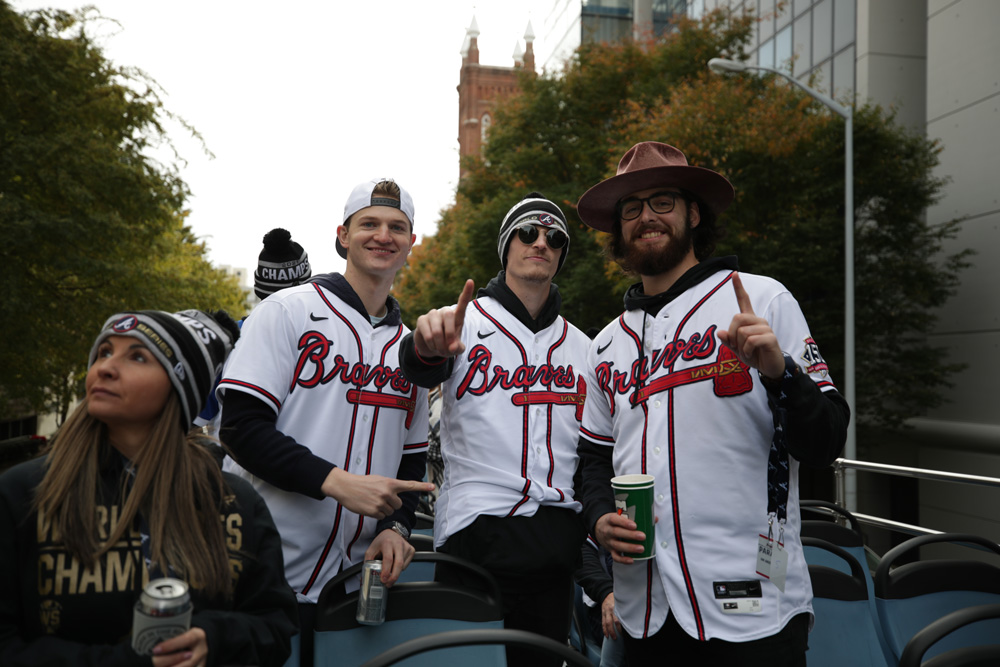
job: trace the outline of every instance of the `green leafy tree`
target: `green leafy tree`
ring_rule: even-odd
[[[163,122],[172,117],[163,107],[155,83],[140,71],[114,66],[91,40],[86,31],[89,21],[102,20],[92,8],[75,13],[47,10],[19,13],[0,1],[0,274],[4,288],[0,311],[0,415],[8,418],[57,407],[63,414],[79,390],[91,341],[107,315],[125,309],[226,308],[237,317],[243,315],[243,299],[235,280],[208,265],[204,247],[184,225],[184,205],[189,193],[174,164],[165,165],[148,156],[153,148],[167,143]]]
[[[569,260],[557,279],[564,296],[564,314],[579,327],[603,326],[621,310],[621,294],[637,277],[625,275],[601,256],[605,236],[581,225],[576,218],[574,204],[586,189],[614,173],[618,158],[635,142],[659,140],[682,149],[691,163],[720,171],[736,185],[737,199],[721,220],[729,232],[715,254],[737,254],[741,270],[773,276],[784,283],[799,300],[836,381],[843,378],[843,315],[844,125],[842,119],[780,79],[750,76],[722,77],[709,73],[706,64],[714,56],[740,58],[751,34],[752,16],[715,11],[698,21],[680,19],[675,32],[656,41],[583,45],[560,78],[521,77],[521,92],[498,107],[483,158],[467,160],[468,175],[459,185],[456,206],[445,212],[437,235],[424,240],[396,288],[409,316],[454,301],[465,277],[488,278],[496,270],[495,238],[502,213],[526,192],[536,188],[560,203],[571,218],[573,238]],[[895,427],[941,402],[941,389],[956,370],[925,337],[935,324],[931,313],[951,295],[969,254],[942,255],[942,242],[954,235],[956,222],[931,228],[923,220],[923,210],[939,198],[944,183],[932,175],[941,147],[897,125],[892,114],[869,104],[854,111],[857,329],[858,342],[857,395],[859,425]]]

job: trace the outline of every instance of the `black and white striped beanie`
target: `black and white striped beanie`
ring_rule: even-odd
[[[185,430],[191,428],[194,419],[200,412],[228,355],[239,337],[239,327],[225,311],[220,310],[212,313],[196,310],[186,310],[171,314],[165,311],[146,310],[118,313],[106,320],[90,351],[88,368],[95,362],[100,344],[109,336],[125,336],[134,338],[143,343],[166,370],[172,384],[180,399]]]
[[[540,192],[531,192],[509,210],[501,223],[498,239],[498,251],[503,269],[507,267],[507,254],[510,243],[517,228],[526,225],[538,225],[557,228],[567,235],[567,241],[559,258],[557,273],[564,263],[568,254],[570,237],[565,215],[558,205],[546,198]]]

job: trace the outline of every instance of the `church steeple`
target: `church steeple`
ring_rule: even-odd
[[[461,53],[463,60],[463,64],[479,64],[479,60],[478,37],[480,33],[475,16],[473,16],[470,26],[467,30]]]
[[[475,15],[467,29],[461,50],[462,64],[459,84],[457,88],[459,98],[458,141],[461,160],[481,157],[483,149],[489,139],[489,130],[493,123],[493,109],[501,99],[517,93],[519,89],[519,75],[526,67],[534,75],[534,54],[532,48],[534,34],[529,21],[524,37],[528,50],[522,50],[519,39],[513,54],[514,66],[497,66],[480,64],[478,41],[480,31]],[[460,162],[460,178],[465,177],[467,166]]]
[[[533,47],[533,43],[535,36],[530,19],[529,19],[524,36],[525,43],[524,60],[523,58],[524,68],[533,72],[535,71],[535,61]]]

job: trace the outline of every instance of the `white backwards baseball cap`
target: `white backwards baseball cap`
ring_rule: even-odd
[[[385,206],[400,209],[410,222],[412,233],[414,225],[414,207],[412,198],[409,193],[391,178],[382,178],[364,182],[356,186],[348,197],[344,210],[343,223],[347,223],[351,216],[363,209],[372,206]],[[399,188],[399,199],[374,194],[374,190],[380,183],[391,183]],[[347,251],[337,238],[335,244],[338,253],[342,258],[347,259]]]

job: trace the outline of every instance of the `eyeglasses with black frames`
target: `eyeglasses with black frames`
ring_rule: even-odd
[[[567,244],[568,238],[566,234],[560,230],[556,229],[548,229],[545,235],[548,246],[553,249],[558,249],[563,247]],[[517,228],[517,232],[519,240],[526,245],[531,245],[536,241],[539,235],[539,227],[535,225],[526,225]]]
[[[658,214],[665,214],[673,211],[677,199],[683,199],[682,193],[668,191],[660,191],[646,198],[631,197],[621,200],[617,205],[619,220],[626,221],[636,219],[641,215],[644,204],[648,203],[652,211]]]

